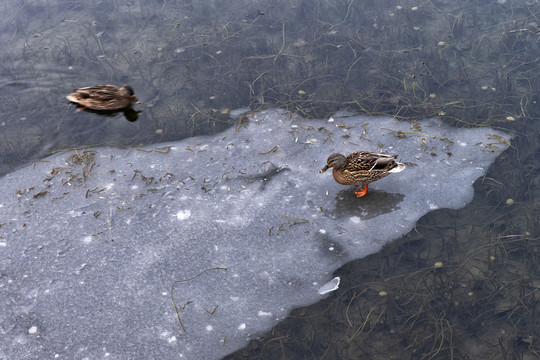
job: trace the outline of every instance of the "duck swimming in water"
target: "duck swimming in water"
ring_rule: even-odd
[[[71,102],[75,103],[83,110],[87,109],[99,111],[115,111],[127,108],[131,106],[132,102],[139,104],[140,102],[135,96],[133,88],[127,84],[119,88],[113,85],[97,85],[93,86],[80,88],[74,90],[75,92],[68,95],[65,97]]]

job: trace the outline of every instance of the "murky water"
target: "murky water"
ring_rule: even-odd
[[[476,185],[476,199],[462,211],[435,211],[421,220],[415,231],[374,256],[354,262],[337,272],[342,278],[341,289],[325,301],[305,309],[299,309],[271,333],[229,358],[409,358],[534,358],[539,354],[537,317],[539,208],[538,201],[539,166],[539,54],[540,4],[535,1],[475,1],[388,2],[362,0],[334,1],[53,1],[10,1],[0,5],[3,15],[0,21],[1,64],[0,71],[0,176],[62,149],[102,144],[128,146],[180,139],[202,133],[214,133],[234,124],[229,111],[241,107],[284,107],[307,117],[324,117],[341,108],[364,114],[384,114],[411,121],[436,115],[458,126],[488,126],[506,129],[514,134],[513,147],[505,152]],[[74,88],[104,83],[131,84],[142,103],[134,107],[141,112],[136,122],[129,122],[120,114],[110,117],[77,111],[64,97]]]

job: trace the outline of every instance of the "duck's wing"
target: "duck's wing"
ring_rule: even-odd
[[[366,151],[359,151],[347,155],[347,163],[345,167],[346,170],[352,173],[359,171],[365,171],[369,170],[373,168],[373,166],[377,164],[377,159],[379,158],[378,154]]]
[[[395,160],[397,157],[397,155],[392,156],[390,155],[383,155],[385,156],[380,156],[376,159],[373,162],[372,168],[369,170],[380,170],[385,169],[389,170],[397,165],[394,164],[396,164]]]
[[[74,95],[80,99],[89,99],[103,101],[109,101],[115,99],[118,95],[118,90],[115,86],[111,85],[98,85],[96,86],[86,87],[75,89],[75,93]]]

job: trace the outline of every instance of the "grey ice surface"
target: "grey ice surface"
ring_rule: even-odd
[[[171,359],[217,359],[237,349],[285,317],[292,308],[312,303],[322,298],[318,290],[333,277],[333,272],[346,262],[378,251],[383,245],[411,230],[418,218],[436,208],[461,208],[473,198],[473,183],[505,147],[502,134],[490,129],[460,129],[447,126],[435,119],[412,124],[381,117],[336,116],[323,120],[306,120],[284,111],[271,110],[254,114],[237,127],[213,137],[200,137],[136,149],[98,148],[69,153],[61,153],[10,174],[0,180],[0,358],[11,359]],[[330,172],[319,174],[329,154],[338,151],[346,154],[360,149],[398,154],[408,168],[372,184],[365,198],[356,198],[352,188],[335,183]],[[181,327],[169,293],[174,282],[174,297],[185,331]]]

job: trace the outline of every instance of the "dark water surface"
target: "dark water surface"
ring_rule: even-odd
[[[533,1],[366,1],[147,1],[50,1],[9,1],[0,5],[0,130],[0,176],[60,150],[103,144],[125,147],[180,139],[194,135],[215,133],[236,123],[229,111],[243,107],[256,110],[267,107],[283,107],[307,117],[323,118],[342,108],[365,115],[390,115],[408,121],[436,116],[457,126],[488,126],[509,131],[515,136],[511,146],[476,184],[474,201],[460,211],[437,210],[422,218],[415,230],[379,253],[351,263],[335,273],[343,279],[339,290],[322,302],[296,311],[269,333],[228,359],[274,358],[329,359],[351,358],[424,359],[532,359],[540,356],[537,292],[540,287],[538,238],[540,229],[539,181],[540,55],[540,3]],[[131,84],[142,103],[134,107],[142,112],[136,122],[129,122],[120,115],[109,117],[78,111],[64,98],[73,88],[104,83]]]

